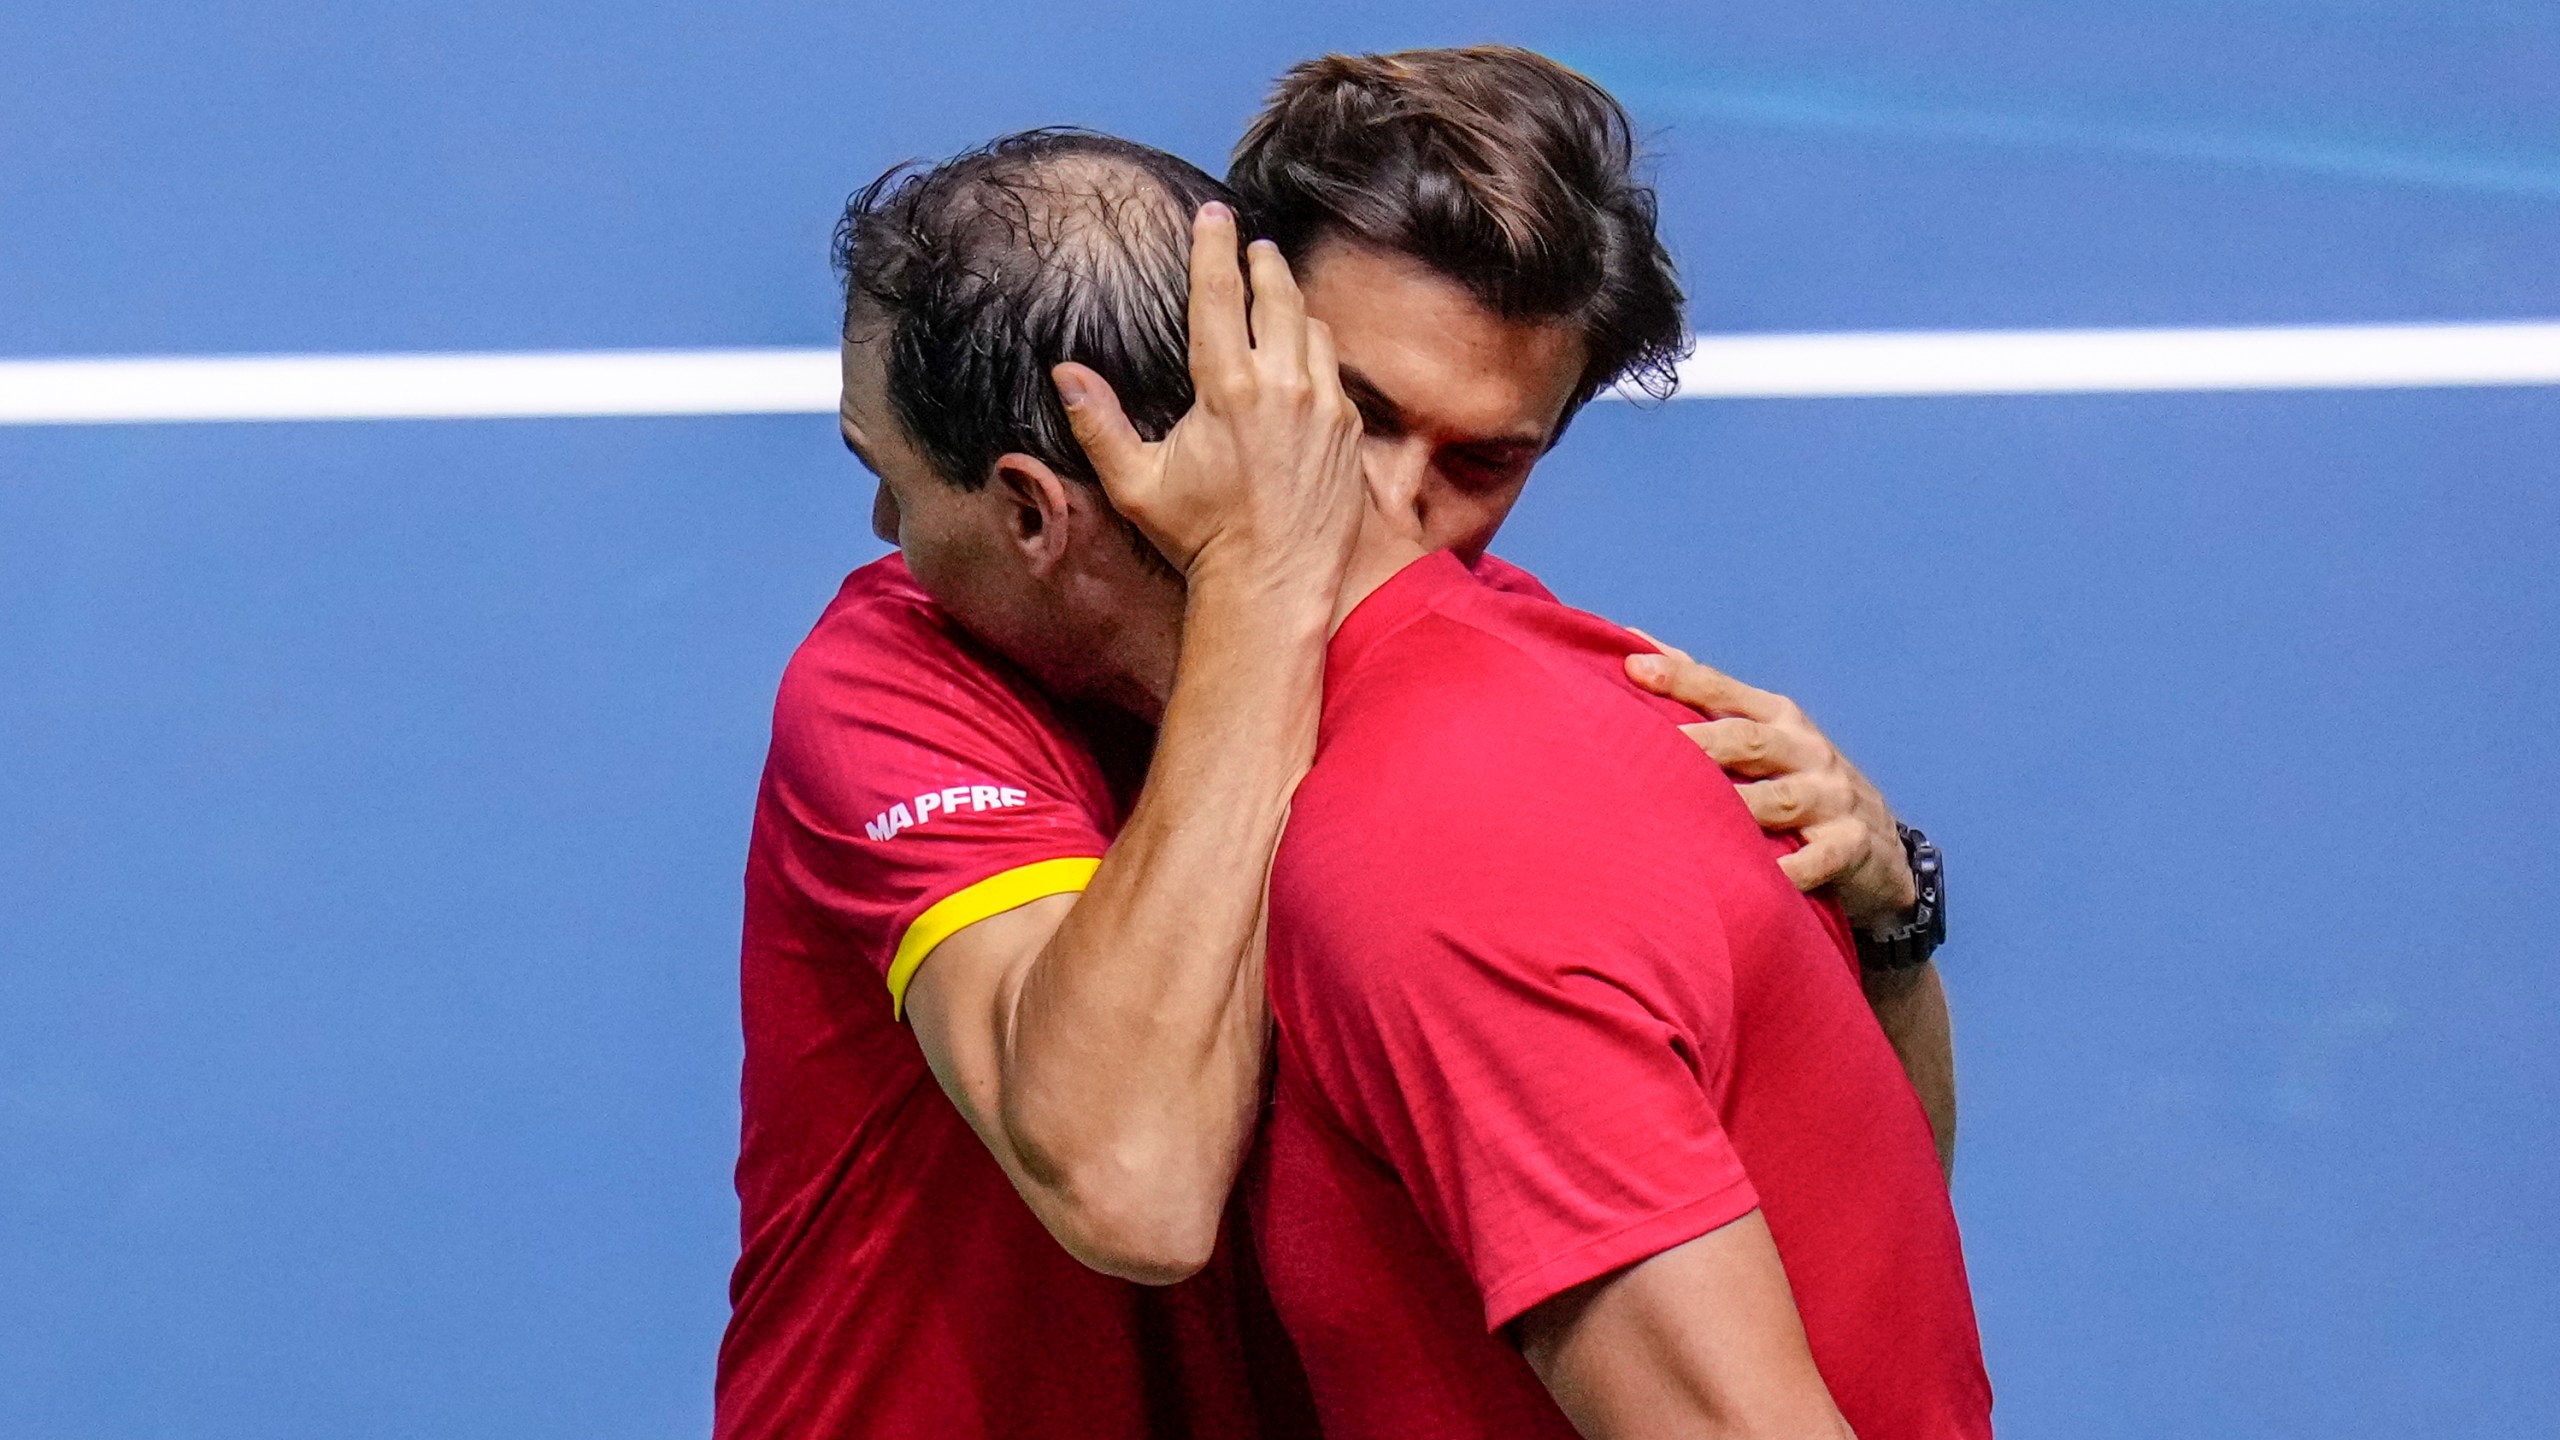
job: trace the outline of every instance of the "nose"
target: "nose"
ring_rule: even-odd
[[[1362,443],[1364,471],[1374,500],[1381,512],[1391,517],[1402,513],[1411,515],[1418,529],[1430,503],[1424,485],[1430,466],[1430,447],[1410,437],[1364,437]]]
[[[871,513],[872,532],[882,541],[894,545],[899,543],[899,513],[895,498],[885,481],[877,482]]]

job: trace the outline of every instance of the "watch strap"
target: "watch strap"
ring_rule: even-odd
[[[1892,971],[1912,968],[1929,961],[1945,940],[1946,928],[1942,855],[1920,830],[1897,822],[1897,830],[1913,875],[1918,898],[1906,922],[1879,937],[1860,930],[1854,937],[1861,968],[1870,971]]]

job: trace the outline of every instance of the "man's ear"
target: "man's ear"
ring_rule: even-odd
[[[1005,537],[1023,556],[1029,574],[1045,577],[1066,560],[1076,527],[1073,521],[1074,504],[1071,483],[1043,461],[1026,453],[1005,453],[995,463],[989,486],[1005,509]]]

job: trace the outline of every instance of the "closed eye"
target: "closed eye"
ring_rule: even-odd
[[[845,448],[857,461],[866,472],[878,479],[879,471],[860,447],[854,441],[849,433],[840,429],[839,437]]]
[[[1497,450],[1462,449],[1449,452],[1445,467],[1455,479],[1471,486],[1491,487],[1509,482],[1534,462],[1535,456],[1522,449],[1504,447]]]

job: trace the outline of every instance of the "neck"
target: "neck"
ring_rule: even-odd
[[[1102,657],[1093,680],[1084,687],[1082,697],[1120,709],[1151,726],[1160,725],[1179,660],[1181,635],[1178,609],[1170,626],[1162,631],[1143,626],[1122,626],[1105,645],[1096,647]]]
[[[1161,594],[1120,589],[1099,594],[1094,587],[1071,584],[1040,595],[1043,622],[1015,634],[1015,644],[998,646],[1055,699],[1115,707],[1151,725],[1159,723],[1169,693],[1180,649],[1183,601],[1179,587],[1168,581]]]
[[[1365,517],[1338,596],[1330,627],[1337,631],[1347,616],[1375,590],[1414,561],[1429,552],[1418,539],[1388,527],[1373,510]]]
[[[1086,636],[1085,649],[1107,649],[1110,658],[1071,690],[1052,684],[1053,693],[1069,693],[1115,706],[1151,725],[1160,724],[1178,665],[1180,633],[1179,628],[1162,637],[1115,634],[1105,643]],[[1338,629],[1354,608],[1392,577],[1428,551],[1418,540],[1388,528],[1371,512],[1355,542],[1328,626],[1328,633]],[[1178,599],[1172,613],[1180,615]]]

